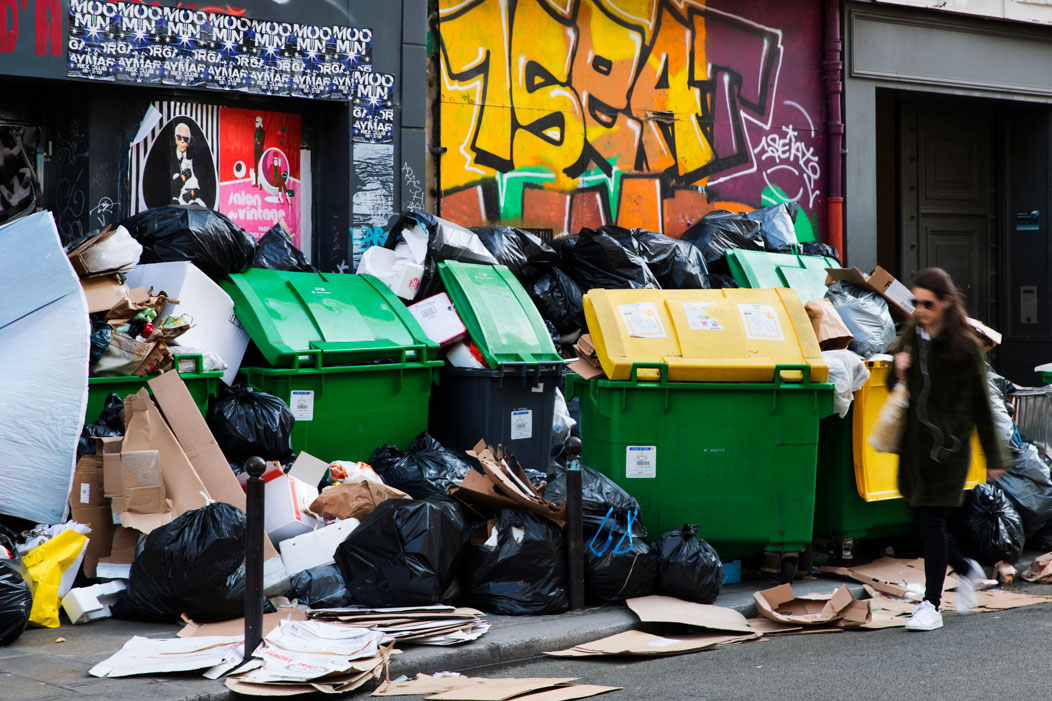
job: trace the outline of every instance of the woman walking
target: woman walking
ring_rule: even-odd
[[[987,463],[987,480],[998,481],[1009,463],[1005,447],[994,429],[982,350],[966,319],[961,297],[950,276],[938,267],[921,270],[912,283],[915,311],[894,347],[896,379],[907,383],[909,403],[901,442],[898,479],[901,494],[915,510],[918,530],[923,543],[926,587],[924,600],[918,605],[906,626],[907,630],[926,631],[943,627],[940,605],[947,564],[958,574],[956,609],[960,614],[972,609],[977,603],[976,582],[983,574],[976,561],[963,557],[946,528],[947,512],[963,503],[965,481],[971,462],[971,435],[976,427]]]

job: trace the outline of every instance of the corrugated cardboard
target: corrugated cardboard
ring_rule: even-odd
[[[805,309],[818,339],[821,351],[846,349],[854,339],[853,334],[843,321],[836,309],[829,300],[823,298],[810,301],[805,304]]]
[[[626,604],[639,618],[642,623],[661,623],[678,624],[726,632],[751,633],[755,632],[750,626],[746,618],[734,609],[685,601],[674,597],[654,595],[626,600]]]
[[[240,618],[227,621],[201,624],[190,621],[176,634],[179,638],[217,636],[222,637],[240,635],[244,635],[245,625],[245,618]],[[286,608],[279,608],[276,612],[263,614],[262,636],[266,636],[279,625],[282,620],[303,621],[307,620],[306,612],[296,606]]]
[[[127,260],[117,267],[107,270],[95,270],[88,263],[85,257],[90,250],[104,243],[116,235],[120,229],[112,229],[108,227],[100,233],[85,240],[72,251],[68,255],[71,264],[77,274],[82,277],[105,275],[128,270],[134,267],[137,261],[133,260]],[[129,236],[127,229],[122,236]]]
[[[550,656],[560,657],[631,656],[653,657],[675,655],[697,652],[723,645],[739,643],[759,638],[759,633],[740,634],[719,632],[696,633],[667,637],[655,635],[641,631],[632,630],[587,643],[565,650],[543,653]]]
[[[1001,344],[1002,340],[1002,334],[987,326],[980,321],[973,318],[967,318],[968,323],[979,337],[982,342],[990,349]]]
[[[845,281],[862,289],[876,293],[887,301],[890,311],[901,320],[907,319],[913,315],[912,294],[908,288],[878,265],[872,275],[868,276],[856,267],[846,268],[827,268],[826,286],[831,285],[839,281]]]
[[[95,278],[81,278],[80,283],[87,299],[89,313],[94,313],[108,311],[117,304],[129,298],[130,289],[113,276],[104,276]]]
[[[606,376],[598,360],[590,334],[581,335],[573,347],[577,355],[577,359],[567,365],[568,369],[586,380]]]
[[[856,600],[846,585],[843,585],[830,595],[809,595],[798,597],[794,594],[790,584],[785,584],[760,592],[755,592],[753,596],[760,614],[777,622],[810,626],[824,625],[843,618],[847,610]]]
[[[112,507],[116,513],[131,512],[142,514],[151,514],[170,511],[170,506],[166,499],[160,468],[159,451],[123,452],[119,455],[104,455],[103,473],[105,496],[111,499]]]
[[[103,563],[119,565],[130,565],[134,560],[135,552],[140,535],[138,531],[131,528],[120,526],[114,526],[111,554],[100,559],[100,565]]]
[[[537,494],[523,471],[510,465],[504,459],[499,449],[495,451],[486,445],[485,441],[480,441],[472,450],[466,452],[480,461],[485,474],[470,470],[460,485],[450,490],[451,495],[469,504],[479,504],[493,508],[505,508],[509,507],[525,509],[549,519],[561,528],[566,524],[565,504],[553,504]]]
[[[505,679],[483,679],[472,685],[442,692],[426,697],[430,701],[504,701],[529,693],[557,687],[567,686],[577,678],[507,678]]]

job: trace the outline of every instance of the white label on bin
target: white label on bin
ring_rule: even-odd
[[[690,330],[722,330],[723,328],[719,321],[711,316],[709,311],[711,307],[715,306],[716,302],[684,302],[683,306]]]
[[[626,453],[626,478],[656,478],[656,446],[627,446]]]
[[[532,438],[532,410],[513,410],[511,413],[511,423],[510,440],[520,440]]]
[[[743,321],[747,338],[754,340],[764,340],[781,341],[785,340],[778,317],[776,309],[770,305],[738,304],[739,312]]]
[[[314,399],[314,391],[292,390],[291,395],[290,408],[294,418],[297,421],[313,421]]]
[[[90,502],[90,483],[82,483],[80,486],[80,503],[85,504]]]
[[[653,303],[635,303],[637,304],[618,305],[618,310],[624,320],[629,336],[641,338],[666,338],[667,336],[656,307]]]

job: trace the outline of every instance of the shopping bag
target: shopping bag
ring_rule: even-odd
[[[904,382],[899,382],[883,404],[867,439],[869,445],[879,452],[890,453],[898,453],[906,418],[906,413],[909,401],[908,391]]]
[[[59,614],[60,598],[66,594],[72,585],[87,546],[88,537],[69,528],[24,555],[23,562],[27,567],[36,589],[29,621],[30,625],[52,628],[60,627]]]

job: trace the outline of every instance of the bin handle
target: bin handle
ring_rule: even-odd
[[[292,369],[298,370],[301,369],[301,361],[314,361],[309,364],[314,366],[314,369],[320,370],[322,368],[321,357],[321,351],[316,348],[309,348],[298,352],[293,357]],[[304,366],[305,369],[310,366]]]
[[[638,382],[637,373],[638,369],[657,369],[659,372],[659,377],[658,384],[665,386],[668,382],[668,366],[666,363],[644,362],[633,363],[629,380],[631,382]]]
[[[810,383],[811,366],[808,364],[779,364],[775,366],[774,377],[774,382],[776,389],[779,388],[784,384],[796,384],[805,385]],[[787,371],[800,371],[803,377],[800,383],[788,383],[783,380],[782,374]]]
[[[176,370],[181,374],[183,373],[179,368],[179,364],[181,360],[185,359],[193,361],[195,369],[188,374],[203,374],[204,368],[203,356],[200,354],[173,354],[173,359]]]

